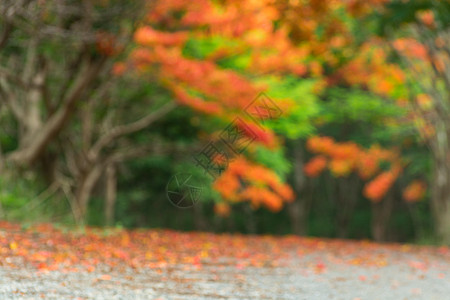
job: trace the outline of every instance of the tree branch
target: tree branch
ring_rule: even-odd
[[[19,164],[24,165],[32,164],[44,150],[47,145],[62,129],[68,121],[70,116],[74,113],[73,106],[94,79],[99,73],[106,59],[104,58],[95,63],[90,64],[87,70],[83,75],[82,73],[65,99],[63,105],[50,118],[43,126],[41,130],[37,134],[26,146],[22,147],[8,155],[7,159]]]
[[[22,108],[18,105],[17,104],[17,99],[15,95],[11,90],[8,84],[5,79],[0,77],[0,95],[15,117],[18,122],[22,124],[25,123],[25,114]]]
[[[102,136],[89,152],[88,156],[90,160],[95,161],[101,150],[110,143],[114,140],[122,136],[139,131],[147,127],[154,122],[161,118],[169,112],[173,110],[177,105],[177,104],[173,102],[169,102],[162,107],[156,111],[144,117],[139,120],[129,124],[123,125],[118,126],[112,129]]]

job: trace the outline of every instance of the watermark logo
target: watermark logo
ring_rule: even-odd
[[[254,120],[256,124],[260,124],[264,125],[266,121],[275,119],[279,118],[282,114],[282,110],[276,105],[274,101],[269,98],[268,96],[261,92],[244,110],[244,111],[248,116]]]
[[[189,208],[195,205],[199,199],[201,195],[203,188],[197,184],[193,178],[192,174],[186,173],[179,173],[171,177],[166,187],[166,193],[169,200],[173,205],[179,208]]]
[[[236,117],[233,121],[226,126],[219,135],[219,139],[210,142],[199,152],[193,156],[196,166],[202,167],[205,173],[209,174],[213,180],[217,179],[227,168],[229,164],[239,155],[243,153],[250,144],[257,139],[257,135],[242,118]],[[167,186],[167,195],[169,199],[175,206],[184,208],[193,207],[200,196],[202,189],[192,183],[192,175],[185,173],[179,173],[171,178]],[[263,130],[266,121],[272,120],[280,117],[283,111],[265,94],[261,93],[242,111]]]

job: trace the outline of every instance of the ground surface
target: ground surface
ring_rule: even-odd
[[[362,242],[284,237],[229,235],[217,235],[201,233],[183,233],[159,230],[146,231],[90,230],[81,233],[66,232],[44,225],[25,229],[8,223],[0,223],[0,299],[309,299],[410,299],[443,300],[450,299],[450,250],[446,247],[421,247],[406,245],[381,245],[363,241]]]

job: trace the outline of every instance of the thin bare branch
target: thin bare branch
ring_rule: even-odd
[[[112,129],[102,136],[89,152],[88,157],[94,161],[102,149],[116,139],[122,136],[136,132],[143,129],[147,127],[154,122],[158,120],[174,109],[178,105],[174,102],[169,102],[159,109],[135,122],[129,124],[118,126]]]

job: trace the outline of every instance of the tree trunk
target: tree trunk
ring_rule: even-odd
[[[306,194],[306,178],[303,170],[304,164],[303,149],[300,140],[290,141],[289,146],[290,154],[293,166],[293,170],[291,176],[291,183],[296,197],[295,201],[287,206],[287,208],[290,220],[292,232],[297,235],[307,235],[307,230],[308,222],[309,208],[311,200]]]
[[[203,202],[202,204],[199,200],[193,207],[194,215],[194,222],[196,229],[197,230],[201,231],[205,231],[208,229],[208,225],[204,215],[203,212]]]
[[[298,199],[296,199],[296,201],[288,205],[288,211],[291,223],[291,228],[292,232],[296,235],[304,236],[307,235],[308,216],[306,206],[306,201],[302,201]],[[301,196],[304,197],[304,195]]]
[[[113,225],[114,221],[114,211],[116,199],[117,191],[117,185],[116,168],[112,165],[108,165],[105,172],[106,178],[105,189],[105,223],[109,226]]]
[[[430,125],[435,134],[425,134],[424,130],[419,130],[422,136],[430,147],[433,157],[433,177],[431,181],[431,191],[432,195],[430,203],[433,215],[436,236],[443,243],[450,245],[450,97],[449,93],[450,89],[450,74],[447,64],[442,68],[439,67],[437,62],[448,62],[450,55],[448,47],[440,48],[434,41],[439,37],[446,37],[448,29],[444,27],[440,30],[432,29],[433,33],[422,23],[416,23],[411,27],[414,38],[424,45],[428,57],[434,59],[428,59],[424,68],[419,72],[415,67],[415,61],[409,57],[398,52],[409,70],[413,70],[414,80],[414,87],[418,84],[421,89],[430,96],[432,101],[431,110],[427,109],[423,110],[419,108],[416,110],[421,118],[426,121],[427,126]],[[425,72],[428,68],[431,72]],[[415,94],[414,90],[411,94]]]
[[[227,231],[232,233],[236,232],[236,226],[235,221],[233,217],[233,215],[231,215],[227,218],[226,219],[226,227]]]
[[[393,195],[390,190],[387,195],[379,202],[372,202],[372,220],[371,224],[372,234],[373,239],[378,242],[382,242],[387,240],[387,232],[389,221],[393,206]]]
[[[75,195],[76,206],[76,210],[74,213],[77,223],[82,224],[85,220],[89,200],[91,196],[93,189],[99,178],[102,170],[100,166],[95,166],[84,176],[77,182],[77,189]]]
[[[441,143],[437,143],[437,147],[440,147],[434,151],[434,165],[432,185],[432,191],[431,205],[434,216],[436,235],[441,242],[450,246],[450,147],[448,144],[449,139]]]
[[[4,216],[4,211],[0,200],[0,220],[2,220]]]
[[[100,72],[106,59],[101,59],[99,62],[90,64],[85,68],[86,70],[80,74],[78,79],[68,93],[66,98],[60,108],[52,115],[48,119],[34,135],[26,135],[26,139],[20,147],[7,155],[7,159],[15,164],[27,167],[33,163],[41,155],[48,145],[64,128],[75,110],[75,104],[86,91]]]
[[[352,217],[358,200],[359,194],[359,179],[355,174],[351,174],[348,178],[344,178],[336,179],[336,183],[337,192],[336,190],[337,210],[337,238],[347,238],[349,229],[350,222]]]
[[[249,206],[251,205],[245,205],[244,208],[245,214],[247,217],[245,224],[247,232],[247,233],[252,234],[256,234],[257,232],[257,225],[254,214],[254,210]]]

